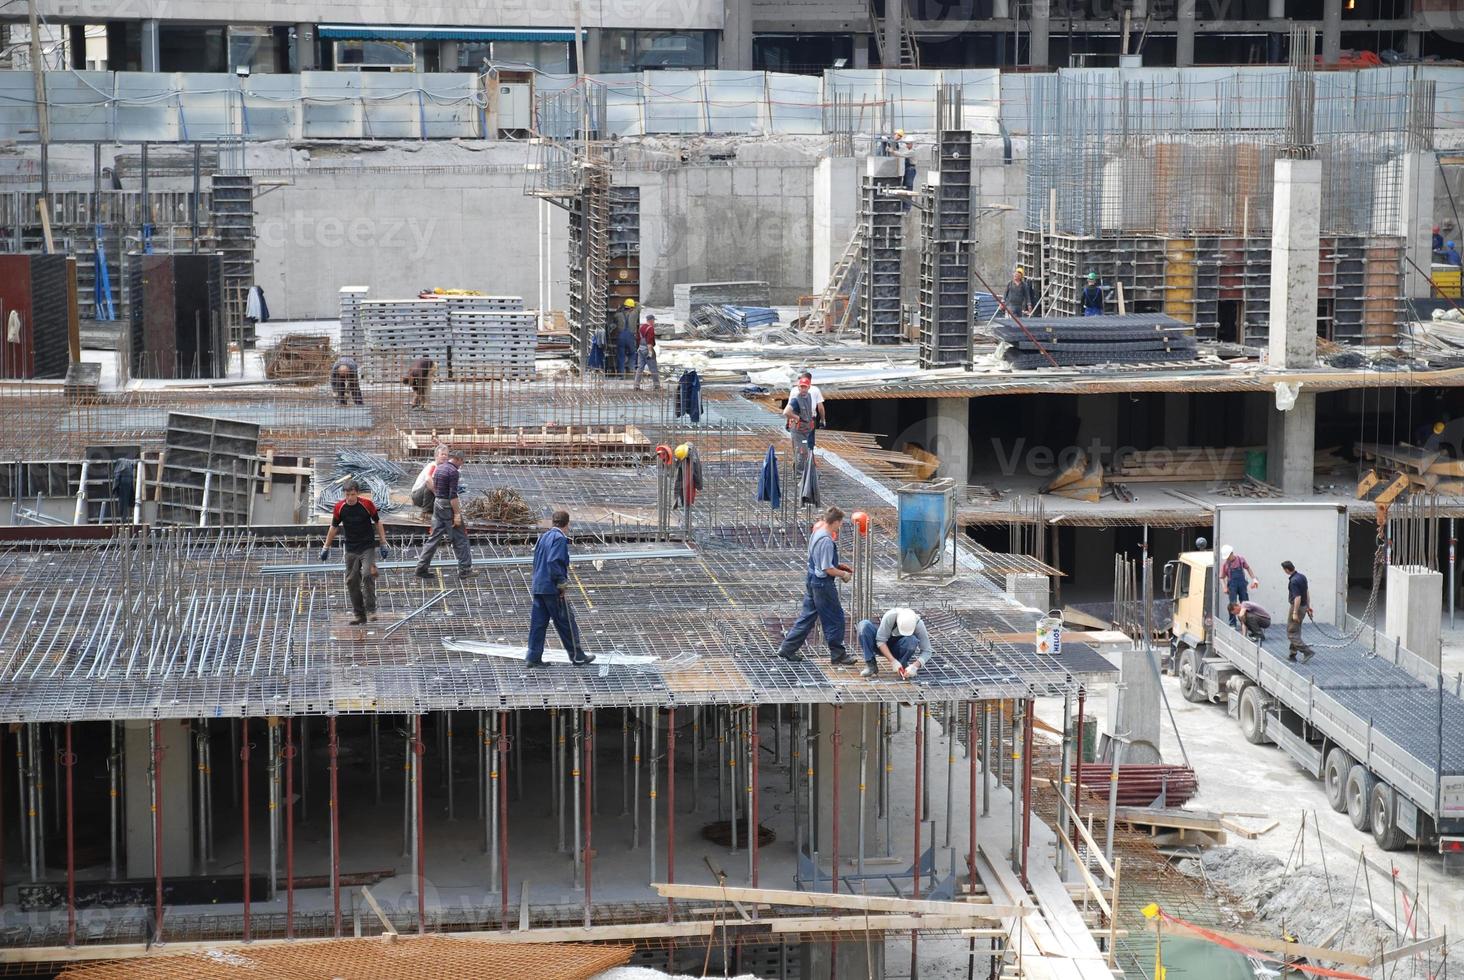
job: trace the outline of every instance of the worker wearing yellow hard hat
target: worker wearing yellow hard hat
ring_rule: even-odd
[[[1020,265],[1016,265],[1012,278],[1007,285],[1001,298],[1002,314],[1008,317],[1025,317],[1033,311],[1037,304],[1037,295],[1032,283],[1025,279],[1025,269]]]
[[[636,308],[637,304],[633,298],[628,298],[624,300],[623,307],[630,309]]]

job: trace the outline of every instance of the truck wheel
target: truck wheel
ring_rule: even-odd
[[[1408,838],[1396,825],[1395,794],[1391,787],[1380,781],[1372,787],[1369,810],[1371,814],[1372,834],[1379,848],[1385,851],[1396,851],[1406,846]]]
[[[1200,674],[1202,665],[1198,652],[1192,648],[1182,647],[1178,659],[1178,674],[1181,693],[1185,700],[1194,703],[1201,703],[1209,700]]]
[[[1347,776],[1345,783],[1347,812],[1354,828],[1365,833],[1371,829],[1371,795],[1377,779],[1362,765],[1355,763]]]
[[[1264,733],[1265,717],[1261,691],[1255,684],[1247,686],[1242,692],[1239,701],[1239,719],[1244,737],[1253,744],[1266,744],[1270,741]]]
[[[1329,751],[1325,759],[1323,777],[1328,802],[1336,812],[1343,813],[1348,811],[1347,794],[1347,779],[1354,764],[1350,755],[1339,747],[1334,746]]]

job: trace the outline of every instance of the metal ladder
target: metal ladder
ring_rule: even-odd
[[[812,332],[829,332],[832,325],[833,332],[837,332],[847,325],[851,315],[852,303],[847,303],[836,324],[830,322],[835,303],[841,295],[847,296],[852,293],[855,281],[855,269],[863,242],[863,225],[857,222],[842,256],[836,264],[825,287],[814,306],[805,324],[806,329]]]
[[[916,69],[920,68],[919,53],[914,34],[906,25],[907,20],[903,16],[901,22],[899,60],[898,67]],[[872,0],[869,4],[869,16],[872,33],[876,41],[877,51],[881,65],[888,66],[888,60],[885,55],[883,25],[882,18],[876,13]],[[886,0],[886,3],[903,3],[905,0]],[[908,17],[908,9],[903,13]]]

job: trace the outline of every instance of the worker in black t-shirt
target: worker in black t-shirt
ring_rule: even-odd
[[[327,560],[330,548],[339,530],[344,529],[346,557],[346,583],[350,600],[355,616],[351,625],[361,625],[376,617],[375,577],[378,571],[375,560],[376,552],[384,560],[389,552],[384,527],[373,501],[361,496],[358,484],[352,479],[343,484],[344,498],[335,505],[332,522],[319,557],[321,561]]]

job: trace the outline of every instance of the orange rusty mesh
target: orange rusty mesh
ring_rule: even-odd
[[[163,952],[131,960],[75,965],[58,974],[61,980],[255,980],[338,980],[520,980],[527,977],[581,980],[628,962],[634,947],[580,944],[514,944],[439,935],[398,939],[392,942],[371,938],[320,941],[298,940],[277,945],[239,945],[169,956]]]

